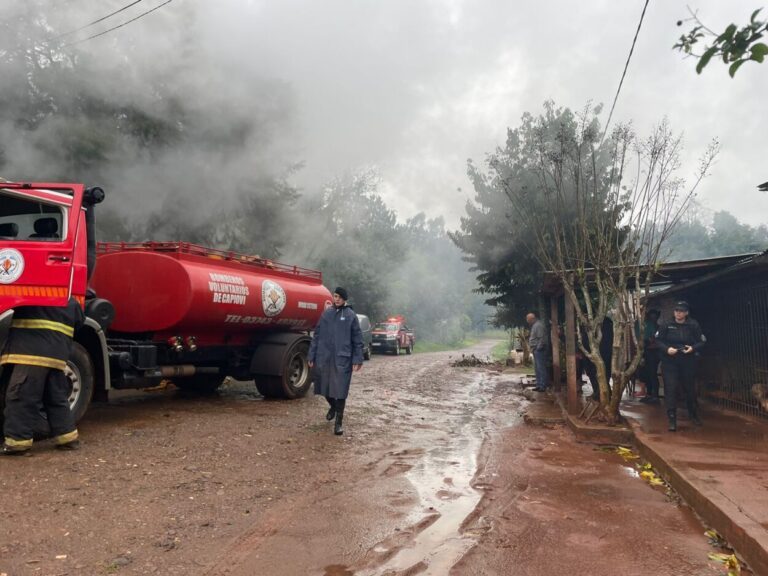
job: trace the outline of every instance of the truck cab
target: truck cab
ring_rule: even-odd
[[[371,350],[374,352],[387,352],[399,355],[402,349],[407,354],[412,354],[415,341],[415,337],[413,331],[408,328],[402,315],[388,317],[386,321],[376,324],[372,331],[372,337]]]
[[[87,212],[104,197],[100,188],[87,189],[81,184],[16,183],[0,181],[0,350],[3,346],[16,308],[24,306],[65,306],[72,296],[85,308],[89,271],[93,269],[95,251],[91,228],[87,223],[93,216]],[[101,368],[101,375],[106,362],[106,353],[95,358],[86,351],[85,346],[90,346],[94,349],[106,350],[106,340],[103,327],[90,314],[84,327],[76,334],[73,357],[80,360],[68,362],[67,375],[72,385],[70,403],[77,419],[83,415],[93,393],[94,375]]]

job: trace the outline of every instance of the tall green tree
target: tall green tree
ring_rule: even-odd
[[[719,252],[715,255],[736,254],[764,251],[768,248],[768,230],[765,225],[756,228],[739,222],[736,217],[726,211],[719,211],[714,214],[712,222],[712,231],[710,238],[714,251]]]
[[[325,284],[331,289],[339,284],[350,290],[352,307],[359,313],[368,315],[374,323],[392,315],[401,313],[416,332],[418,340],[457,344],[461,343],[470,330],[483,331],[489,311],[483,304],[481,297],[473,293],[474,280],[459,251],[449,239],[442,218],[429,219],[423,214],[418,214],[402,223],[398,221],[397,214],[387,206],[379,191],[381,179],[376,169],[365,169],[336,178],[323,187],[319,194],[307,193],[298,201],[290,258],[297,262],[323,271]]]
[[[470,331],[481,331],[485,329],[489,311],[482,303],[482,298],[473,292],[475,281],[458,248],[450,241],[442,218],[428,219],[422,212],[408,220],[403,228],[409,248],[407,257],[392,275],[390,292],[393,309],[406,311],[411,325],[418,326],[419,334],[431,340],[455,345],[461,343]]]
[[[740,223],[735,216],[726,211],[718,211],[708,218],[695,210],[685,214],[673,231],[665,246],[664,261],[679,261],[765,251],[768,247],[768,227],[764,225],[756,226]]]
[[[488,156],[481,167],[470,161],[468,165],[468,175],[475,192],[473,201],[468,201],[458,230],[449,236],[465,255],[466,261],[470,263],[472,271],[477,272],[478,292],[486,296],[485,303],[495,308],[494,322],[498,327],[511,328],[522,325],[527,312],[537,309],[539,303],[538,292],[541,286],[542,268],[535,254],[535,241],[530,222],[514,211],[505,192],[505,175],[520,158],[520,144],[518,131],[509,130],[506,145]]]
[[[690,201],[696,186],[706,173],[716,151],[714,144],[702,160],[701,169],[693,186],[687,188],[677,174],[681,142],[663,122],[647,139],[639,139],[629,126],[618,126],[608,138],[604,138],[598,119],[599,109],[586,108],[578,114],[547,101],[542,113],[536,116],[527,113],[508,139],[509,163],[496,165],[501,185],[509,204],[509,212],[528,224],[539,266],[555,275],[575,311],[578,326],[586,336],[587,344],[578,338],[579,349],[595,364],[601,394],[600,413],[608,422],[616,422],[621,398],[628,380],[638,367],[642,354],[642,343],[633,328],[643,317],[643,301],[637,298],[637,291],[647,294],[664,244]],[[599,353],[603,321],[610,309],[614,321],[612,380],[608,382],[606,367]]]
[[[323,271],[325,283],[331,288],[340,284],[350,290],[355,310],[377,320],[393,312],[388,307],[389,277],[405,259],[408,247],[402,226],[397,222],[396,213],[387,207],[379,192],[381,178],[375,170],[364,170],[356,173],[348,173],[329,182],[318,196],[308,198],[302,202],[299,212],[304,220],[301,228],[295,229],[293,241],[303,247],[296,250],[298,259]]]

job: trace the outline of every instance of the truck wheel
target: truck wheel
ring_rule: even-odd
[[[74,416],[75,422],[78,422],[85,414],[93,396],[94,386],[94,369],[93,364],[85,348],[75,341],[64,372],[70,384],[69,404]]]
[[[399,342],[397,342],[395,347],[394,354],[397,356],[401,355],[400,354],[400,346]]]
[[[267,398],[279,398],[294,399],[305,396],[310,387],[311,383],[310,371],[307,358],[309,347],[307,341],[300,341],[292,347],[283,359],[282,376],[256,375],[256,386],[260,393]]]
[[[371,358],[371,348],[369,347],[365,347],[364,349],[363,356],[364,360],[370,360]]]
[[[224,379],[222,375],[218,374],[199,374],[186,378],[181,378],[173,381],[174,385],[183,390],[194,392],[200,394],[213,394],[222,384]]]
[[[406,355],[408,355],[412,354],[413,348],[413,344],[411,343],[410,342],[406,348]]]

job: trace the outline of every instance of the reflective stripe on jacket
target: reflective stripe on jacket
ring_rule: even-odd
[[[54,307],[32,306],[15,308],[14,314],[5,347],[0,356],[0,364],[21,364],[45,367],[63,370],[70,355],[74,333],[84,323],[84,314],[78,302],[72,298],[66,307]]]

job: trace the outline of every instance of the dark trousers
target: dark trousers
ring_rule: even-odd
[[[339,399],[333,398],[326,396],[326,399],[330,407],[334,408],[338,412],[343,412],[346,404],[346,399]]]
[[[646,385],[646,392],[648,396],[659,397],[659,387],[658,370],[660,359],[659,350],[655,348],[645,348],[643,353],[644,361],[644,365],[641,374],[642,380]]]
[[[70,435],[76,430],[73,416],[69,404],[69,383],[63,371],[49,368],[16,364],[4,366],[3,379],[7,381],[7,389],[5,397],[4,420],[4,436],[12,441],[31,441],[40,421],[42,411],[46,413],[51,434],[55,438]]]
[[[695,358],[691,355],[687,357],[667,357],[662,360],[662,372],[664,380],[665,390],[665,404],[668,412],[676,410],[678,393],[681,391],[685,398],[686,406],[690,415],[695,415],[697,412],[697,405],[695,385]]]
[[[547,350],[535,350],[533,351],[536,382],[537,387],[542,388],[548,388]]]

